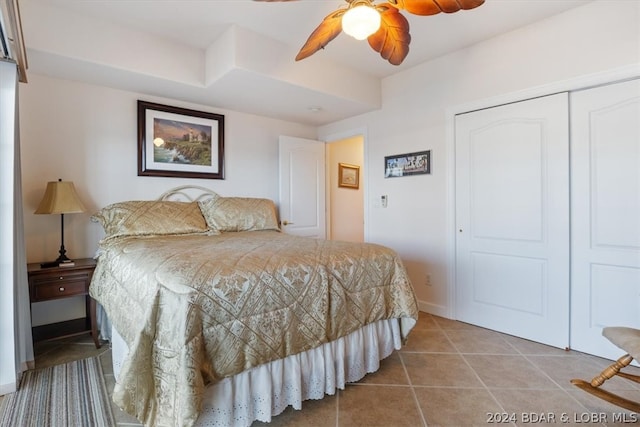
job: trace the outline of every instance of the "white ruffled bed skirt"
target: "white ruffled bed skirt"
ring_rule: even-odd
[[[396,349],[401,349],[401,337],[398,318],[369,324],[345,337],[299,354],[286,357],[248,370],[208,387],[204,395],[204,407],[195,425],[202,426],[211,426],[240,427],[249,426],[255,420],[270,422],[272,416],[279,415],[289,404],[295,409],[301,409],[303,400],[323,398],[325,394],[333,395],[337,389],[344,389],[346,383],[358,381],[366,375],[379,369],[379,361],[387,357]],[[112,352],[114,376],[118,378],[122,362],[128,351],[126,343],[113,327],[112,332]]]

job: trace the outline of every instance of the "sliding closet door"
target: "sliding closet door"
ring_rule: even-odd
[[[568,95],[563,93],[473,112],[456,116],[456,315],[459,320],[562,348],[569,345],[569,206]]]
[[[573,349],[613,359],[621,355],[620,350],[601,336],[602,328],[608,326],[626,326],[640,328],[640,79],[571,93],[572,209],[572,288],[571,345]]]

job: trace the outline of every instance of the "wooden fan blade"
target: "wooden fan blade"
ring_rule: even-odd
[[[411,39],[409,32],[409,24],[406,18],[397,9],[386,4],[381,4],[376,6],[381,15],[381,25],[378,31],[372,35],[368,37],[369,45],[385,59],[393,65],[400,65],[406,57],[409,51],[409,46]]]
[[[326,46],[331,41],[341,33],[342,29],[342,17],[346,11],[346,9],[341,9],[333,12],[324,18],[320,25],[314,30],[297,55],[295,59],[297,61],[307,58]]]
[[[467,10],[476,8],[483,4],[485,0],[388,0],[389,3],[412,14],[424,16],[429,15],[434,15],[442,12],[447,13],[453,13],[462,10]]]

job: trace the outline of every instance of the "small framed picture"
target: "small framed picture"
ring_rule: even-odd
[[[340,187],[358,189],[359,187],[359,166],[343,163],[339,163],[338,186]]]
[[[147,102],[138,100],[138,176],[174,177],[193,178],[224,179],[223,169],[224,159],[224,115],[186,109]]]
[[[395,155],[385,157],[385,178],[394,177],[399,177],[431,173],[431,150],[425,151]]]

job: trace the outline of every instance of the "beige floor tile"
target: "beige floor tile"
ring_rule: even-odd
[[[502,334],[492,331],[483,329],[477,330],[448,330],[445,332],[457,350],[462,353],[476,353],[499,354],[518,354],[517,350],[505,340]]]
[[[35,342],[33,346],[34,350],[34,355],[36,359],[41,358],[47,354],[51,351],[54,350],[62,345],[62,341],[56,340],[51,341],[47,341]]]
[[[490,424],[489,414],[502,413],[502,409],[488,391],[483,388],[446,388],[416,387],[415,392],[428,426],[485,426]]]
[[[559,387],[524,357],[520,355],[489,355],[474,354],[470,355],[462,355],[488,388],[519,388],[558,389]]]
[[[455,348],[446,336],[444,331],[437,329],[422,329],[418,330],[413,330],[409,335],[406,345],[400,350],[403,352],[425,352],[448,353],[453,353],[457,352]]]
[[[568,351],[565,349],[558,348],[513,336],[505,335],[504,337],[505,341],[516,348],[519,353],[527,355],[544,355],[565,356],[569,356],[575,354],[575,352]]]
[[[439,328],[450,330],[448,329],[457,330],[463,329],[468,330],[483,330],[483,328],[473,325],[466,323],[437,316],[433,316],[434,321],[441,327]]]
[[[517,425],[545,424],[550,425],[554,424],[568,426],[581,424],[583,414],[590,412],[565,391],[560,389],[548,390],[498,389],[491,392],[504,409],[505,413],[515,415]]]
[[[105,374],[106,375],[110,374],[113,375],[113,368],[112,353],[110,350],[103,352],[100,356],[100,360],[104,375]]]
[[[302,402],[302,410],[295,410],[290,406],[282,413],[277,416],[273,417],[270,423],[265,423],[257,421],[252,424],[252,427],[262,426],[277,427],[282,427],[286,426],[295,427],[301,426],[310,427],[322,427],[329,426],[333,427],[337,425],[338,405],[338,399],[337,394],[332,396],[326,396],[320,400],[313,400]]]
[[[401,356],[407,370],[412,385],[429,386],[454,387],[481,387],[482,385],[473,371],[464,361],[461,355],[455,354],[402,353]]]
[[[402,386],[354,385],[346,387],[344,391],[340,391],[338,406],[338,425],[344,427],[390,427],[415,427],[424,425],[420,411],[418,407],[411,388]]]
[[[367,374],[359,383],[365,384],[398,385],[408,385],[409,381],[403,364],[398,352],[394,352],[388,357],[380,362],[380,369],[376,372]]]
[[[433,316],[423,312],[419,312],[419,318],[413,330],[426,329],[440,329],[440,327]]]
[[[578,352],[558,349],[468,324],[422,313],[405,347],[382,361],[378,372],[368,375],[358,383],[321,400],[303,402],[303,409],[299,411],[288,408],[281,414],[273,418],[270,426],[338,427],[361,426],[373,427],[420,426],[470,426],[505,425],[488,419],[490,413],[514,414],[517,418],[515,425],[551,425],[536,421],[524,422],[523,414],[553,414],[557,417],[566,412],[570,417],[565,424],[557,421],[554,425],[607,426],[640,425],[640,415],[629,412],[596,398],[572,385],[570,381],[573,377],[589,380],[613,362]],[[35,344],[36,369],[83,358],[99,355],[109,392],[113,392],[114,381],[111,354],[108,344],[97,350],[87,333],[83,336]],[[632,400],[640,401],[640,385],[615,377],[603,387]],[[114,415],[120,427],[141,425],[138,421],[113,405]],[[575,422],[574,412],[582,422],[581,414],[607,414],[607,423]],[[640,373],[640,368],[630,367],[625,369],[632,373]],[[260,426],[267,423],[254,422],[253,426]]]
[[[636,413],[627,414],[614,412],[610,414],[609,419],[605,424],[606,427],[631,427],[629,426],[637,427],[640,423],[640,414]]]
[[[86,358],[98,356],[106,352],[110,351],[108,347],[104,345],[97,350],[92,341],[90,343],[78,342],[68,342],[51,344],[45,347],[41,347],[46,351],[36,354],[35,359],[35,368],[39,369]]]

